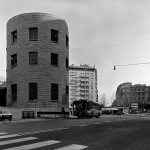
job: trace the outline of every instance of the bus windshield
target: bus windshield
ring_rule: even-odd
[[[86,103],[81,102],[83,103],[79,102],[80,103],[77,102],[73,104],[74,111],[79,111],[87,109],[86,108]]]

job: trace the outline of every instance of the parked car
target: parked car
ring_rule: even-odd
[[[4,119],[8,119],[10,122],[12,119],[12,115],[9,110],[0,110],[0,120],[3,121]]]

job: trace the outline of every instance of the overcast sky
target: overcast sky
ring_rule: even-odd
[[[78,65],[83,64],[87,64],[96,67],[98,72],[98,83],[99,99],[103,93],[106,94],[108,99],[109,99],[111,95],[115,93],[118,85],[124,82],[131,82],[134,84],[143,84],[150,85],[150,64],[144,65],[137,65],[117,66],[116,70],[112,70],[114,65],[123,65],[130,64],[145,63],[150,62],[150,0],[0,0],[0,77],[6,77],[6,24],[9,19],[14,16],[22,13],[33,12],[43,12],[53,14],[65,19],[67,23],[69,28],[70,46],[70,65],[73,64]]]

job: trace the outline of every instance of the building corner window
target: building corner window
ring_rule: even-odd
[[[17,84],[12,84],[11,87],[12,99],[12,101],[17,101]]]
[[[58,30],[52,29],[51,30],[51,41],[55,43],[58,43],[59,39],[58,41]]]
[[[12,44],[17,43],[17,30],[16,30],[12,32],[11,31],[12,39]]]
[[[17,54],[13,54],[15,55],[11,55],[11,68],[16,67],[17,67]]]
[[[52,83],[51,86],[51,101],[58,101],[58,86],[59,88],[58,84]]]

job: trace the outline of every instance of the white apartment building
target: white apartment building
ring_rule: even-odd
[[[97,81],[97,69],[94,67],[93,67],[86,65],[74,66],[76,65],[70,65],[69,68],[69,103],[70,108],[72,103],[74,100],[89,100],[93,101],[98,102],[98,98]]]

